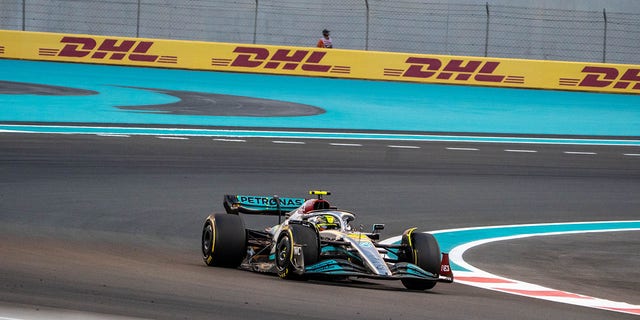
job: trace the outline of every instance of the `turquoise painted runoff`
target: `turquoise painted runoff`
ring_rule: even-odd
[[[442,252],[449,252],[455,247],[475,241],[489,239],[522,235],[543,235],[553,233],[579,233],[605,231],[606,230],[611,231],[640,230],[640,221],[605,221],[603,222],[553,223],[549,224],[523,225],[484,227],[455,230],[445,230],[433,233],[441,247]],[[470,271],[458,265],[452,264],[453,271]]]
[[[527,134],[588,135],[640,137],[640,95],[606,94],[425,84],[231,73],[28,61],[0,59],[0,80],[52,85],[98,91],[99,95],[83,96],[49,96],[0,94],[0,122],[50,122],[176,125],[225,126],[276,128],[374,130]],[[327,113],[311,116],[287,117],[247,117],[176,115],[119,109],[114,106],[162,104],[176,102],[177,98],[168,95],[125,87],[128,86],[236,95],[285,101],[312,105],[325,109]]]

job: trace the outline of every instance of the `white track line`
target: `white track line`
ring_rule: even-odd
[[[503,150],[506,152],[519,153],[536,153],[539,151],[534,150],[530,150],[516,149],[507,149]]]
[[[554,289],[534,284],[495,275],[475,267],[468,263],[463,258],[463,254],[468,250],[474,247],[492,242],[543,236],[591,233],[629,231],[637,230],[639,229],[603,229],[599,230],[566,231],[542,233],[522,234],[500,237],[490,238],[474,241],[460,245],[452,249],[450,253],[450,258],[452,262],[470,271],[455,271],[455,282],[495,291],[562,303],[631,314],[640,315],[640,306],[623,302],[607,300],[575,293]]]
[[[563,152],[566,154],[577,155],[595,155],[598,153],[592,152],[584,152],[568,151]]]
[[[466,270],[454,270],[455,282],[485,289],[511,294],[557,302],[629,314],[640,315],[640,305],[634,305],[624,302],[612,301],[545,287],[495,275],[475,267],[465,261],[462,256],[466,251],[474,247],[492,242],[543,236],[609,232],[640,231],[640,227],[631,226],[611,229],[602,229],[576,230],[540,232],[529,232],[525,231],[508,236],[489,237],[482,239],[461,244],[451,249],[449,253],[450,262]],[[576,222],[568,223],[529,224],[463,228],[428,231],[435,236],[441,233],[464,232],[469,231],[498,229],[512,227],[529,227],[550,226],[567,224],[584,225],[591,224],[595,222]],[[386,244],[396,243],[400,241],[401,235],[381,241]],[[614,223],[619,222],[636,223],[640,221],[599,221],[594,223]]]
[[[157,136],[158,139],[175,140],[189,140],[189,138],[187,137],[169,136]]]
[[[130,135],[122,134],[107,134],[101,133],[103,134],[96,134],[97,136],[106,137],[123,137],[127,138],[131,136]]]
[[[628,153],[630,154],[622,154],[625,156],[640,157],[640,154],[634,154]]]
[[[246,142],[246,140],[244,139],[235,139],[219,138],[215,138],[212,140],[216,141],[227,142]]]
[[[406,149],[420,149],[420,147],[419,146],[403,145],[388,145],[387,147],[391,148]]]
[[[459,142],[494,143],[547,144],[576,145],[602,145],[625,146],[640,146],[640,140],[624,139],[573,139],[559,138],[491,136],[443,135],[415,134],[411,135],[399,134],[367,134],[350,132],[312,131],[290,131],[228,130],[210,129],[164,128],[122,127],[88,126],[36,125],[1,125],[1,132],[17,132],[49,134],[63,134],[64,130],[69,134],[95,134],[95,129],[104,129],[106,133],[118,130],[130,135],[164,135],[159,131],[168,130],[172,131],[168,135],[219,137],[290,138],[326,139],[330,138],[339,139],[417,141],[441,141],[450,143]]]
[[[272,143],[277,144],[290,144],[303,145],[307,143],[300,141],[285,141],[275,140],[277,141],[272,141]]]
[[[334,146],[338,146],[355,147],[360,147],[364,146],[362,144],[344,143],[329,143],[330,145]]]
[[[455,151],[479,151],[479,149],[477,148],[471,148],[453,147],[448,147],[445,149]]]

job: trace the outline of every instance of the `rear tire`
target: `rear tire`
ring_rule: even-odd
[[[209,266],[236,268],[240,265],[246,254],[246,231],[241,217],[237,215],[225,214],[215,214],[208,217],[203,228],[201,245],[204,262]]]
[[[288,229],[283,231],[279,239],[276,244],[276,269],[279,276],[284,279],[293,279],[304,280],[304,275],[297,271],[295,266],[292,260],[294,259],[293,253],[293,249],[296,244],[302,246],[302,252],[304,261],[304,265],[311,265],[317,263],[319,256],[319,249],[320,247],[318,235],[313,227],[297,224],[291,224]]]
[[[433,235],[426,233],[414,232],[410,234],[411,238],[411,248],[405,252],[405,258],[407,261],[416,265],[424,270],[434,274],[440,274],[441,254],[439,244]],[[414,279],[401,279],[402,282],[405,287],[410,290],[427,290],[433,288],[438,282],[434,280]],[[406,239],[403,236],[403,244],[409,245],[409,242],[405,243]]]

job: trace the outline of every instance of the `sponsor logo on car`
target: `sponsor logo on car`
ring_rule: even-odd
[[[240,203],[248,205],[271,206],[277,206],[276,198],[270,197],[252,196],[248,196],[238,195],[237,198]],[[291,207],[294,206],[300,206],[304,203],[304,199],[300,198],[277,198],[281,206]]]

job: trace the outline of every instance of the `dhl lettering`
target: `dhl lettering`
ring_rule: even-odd
[[[61,43],[70,43],[64,46],[58,55],[60,56],[75,57],[82,57],[87,56],[96,45],[96,40],[89,38],[65,37],[61,39]],[[81,44],[83,50],[78,50],[78,48]]]
[[[252,68],[260,66],[269,56],[269,50],[262,48],[238,47],[232,52],[239,53],[236,59],[232,62],[231,66],[247,67]]]
[[[91,59],[104,59],[110,54],[109,60],[122,60],[126,58],[132,61],[149,62],[155,62],[159,56],[146,54],[154,42],[129,40],[106,39],[99,43],[93,38],[64,36],[60,42],[66,44],[57,55],[63,57],[73,57],[80,58],[90,56]]]
[[[409,57],[406,61],[406,63],[413,63],[406,71],[403,76],[405,77],[428,78],[434,75],[436,71],[440,69],[442,64],[439,59],[425,58],[421,58]],[[427,71],[422,70],[426,66],[429,66],[424,70],[429,70]]]
[[[507,77],[504,75],[494,75],[493,73],[501,62],[486,62],[475,60],[450,60],[443,68],[443,62],[435,58],[426,58],[410,57],[405,61],[410,65],[401,77],[428,78],[435,76],[437,79],[448,80],[452,78],[459,81],[468,81],[473,76],[474,81],[489,82],[501,82]]]
[[[267,69],[276,69],[281,68],[285,70],[296,70],[301,64],[301,69],[305,71],[322,72],[329,72],[332,66],[319,64],[327,52],[316,51],[279,49],[272,54],[267,48],[243,47],[236,47],[233,52],[238,54],[231,64],[232,67],[237,67],[256,68],[262,66]]]
[[[577,86],[603,88],[613,85],[613,88],[620,89],[627,89],[632,84],[634,84],[632,89],[636,90],[640,90],[640,69],[628,69],[624,71],[620,77],[621,70],[611,67],[605,67],[585,66],[582,71],[582,73],[588,73]]]

